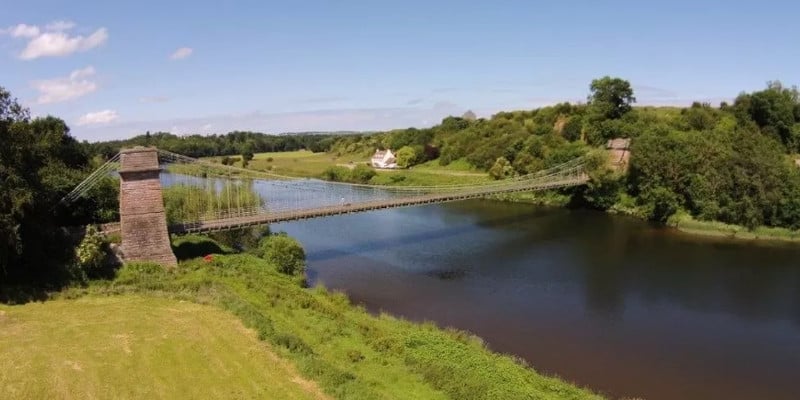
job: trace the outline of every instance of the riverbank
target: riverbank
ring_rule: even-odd
[[[349,301],[346,295],[329,291],[321,287],[306,289],[300,286],[296,278],[278,273],[275,266],[264,260],[248,254],[232,254],[184,261],[174,270],[166,271],[157,265],[129,264],[119,270],[114,280],[93,282],[89,287],[69,289],[56,295],[56,308],[66,300],[90,301],[107,296],[124,303],[126,298],[144,298],[148,301],[186,301],[219,308],[236,317],[283,360],[287,360],[303,379],[311,382],[327,395],[339,399],[415,398],[422,399],[523,399],[532,397],[546,399],[595,399],[600,397],[556,378],[541,375],[517,358],[494,353],[487,349],[480,338],[461,331],[440,328],[431,323],[417,324],[383,314],[375,316]],[[129,371],[139,384],[148,382],[152,375],[132,364]],[[34,385],[37,373],[23,375],[20,385]],[[47,346],[34,346],[27,357],[38,358],[37,351],[47,351]],[[87,374],[96,373],[95,368],[89,364],[82,366]],[[151,326],[147,335],[157,335],[159,328]],[[197,382],[200,389],[217,390],[223,387],[207,387]],[[71,312],[61,310],[62,318],[71,319]],[[73,397],[82,397],[85,392],[78,390]],[[257,385],[274,385],[267,380]],[[172,352],[174,348],[167,346],[163,351]],[[250,396],[258,398],[271,398],[267,396]]]
[[[700,221],[685,213],[679,212],[669,218],[666,225],[688,234],[715,237],[720,237],[744,240],[760,240],[771,241],[800,242],[800,230],[791,230],[783,228],[764,227],[764,226],[751,230],[743,226],[728,224],[716,221]]]
[[[463,160],[457,160],[446,166],[438,165],[437,159],[408,169],[392,170],[377,170],[377,175],[370,180],[371,184],[390,186],[419,185],[476,184],[493,181],[488,174],[478,171]],[[324,170],[345,161],[351,164],[366,162],[353,155],[337,157],[327,153],[314,153],[307,151],[260,153],[256,155],[248,168],[256,170],[283,173],[300,177],[319,178]],[[743,226],[728,224],[716,221],[699,221],[687,214],[679,212],[671,217],[666,225],[687,234],[702,236],[732,238],[732,239],[800,242],[800,232],[782,228],[761,227],[751,230]],[[501,201],[532,204],[537,206],[556,207],[567,207],[571,202],[571,196],[555,191],[544,192],[515,193],[492,196],[489,198]],[[643,218],[637,209],[633,199],[624,194],[622,199],[607,211],[611,213]]]

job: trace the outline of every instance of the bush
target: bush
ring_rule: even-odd
[[[505,157],[499,157],[496,161],[494,165],[489,171],[489,173],[493,178],[498,180],[503,179],[510,177],[514,175],[514,169],[509,162]]]
[[[309,355],[314,353],[309,345],[305,343],[302,339],[294,335],[290,334],[279,334],[275,336],[274,341],[275,344],[284,347],[293,353]]]
[[[301,245],[294,239],[285,234],[266,236],[261,242],[260,247],[260,256],[276,266],[277,271],[289,275],[299,275],[304,273],[305,267],[305,254]]]
[[[357,165],[350,173],[351,178],[350,181],[356,183],[366,183],[370,181],[377,173],[374,169],[368,166],[364,165]]]
[[[322,174],[322,178],[329,181],[340,182],[345,182],[349,180],[350,176],[350,172],[348,168],[339,166],[333,166],[324,170]]]
[[[76,250],[77,259],[80,266],[86,272],[99,269],[102,266],[107,254],[108,245],[103,235],[99,232],[95,226],[91,225],[87,229],[86,233]]]

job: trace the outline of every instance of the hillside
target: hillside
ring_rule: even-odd
[[[279,358],[269,345],[258,341],[256,334],[231,315],[211,306],[161,298],[128,295],[111,297],[85,297],[75,300],[58,300],[12,307],[0,305],[0,386],[5,400],[27,399],[145,398],[152,399],[222,399],[241,398],[327,399],[314,384],[302,378],[291,364]]]

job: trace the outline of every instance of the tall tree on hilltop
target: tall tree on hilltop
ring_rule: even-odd
[[[796,124],[800,123],[800,94],[796,87],[786,88],[778,81],[769,81],[765,90],[739,95],[734,104],[734,111],[737,117],[745,122],[750,121],[754,122],[764,134],[781,140],[789,152],[797,151],[800,147],[800,136]]]
[[[632,109],[632,104],[636,102],[633,89],[628,81],[618,78],[613,78],[609,76],[593,80],[590,86],[591,93],[588,97],[588,103],[593,110],[607,119],[619,119]]]

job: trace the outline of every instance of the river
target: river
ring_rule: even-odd
[[[527,205],[483,200],[365,213],[274,225],[272,231],[285,231],[299,239],[307,250],[310,280],[344,292],[373,312],[383,311],[413,320],[429,320],[471,332],[483,338],[492,350],[521,356],[540,372],[557,376],[613,397],[639,397],[649,399],[800,399],[800,246],[702,239],[627,218],[595,212],[537,208]]]
[[[688,235],[631,218],[614,216],[599,212],[538,208],[530,205],[484,200],[369,212],[272,225],[273,231],[285,231],[300,240],[307,252],[309,281],[346,292],[352,300],[375,312],[383,311],[416,321],[428,320],[469,331],[483,338],[491,350],[520,356],[536,369],[617,398],[678,399],[800,399],[800,244],[712,239]],[[310,206],[391,195],[370,189],[355,189],[313,181],[287,183],[259,181],[253,186],[266,200],[266,207]],[[222,186],[220,182],[161,173],[164,186],[182,183]],[[304,196],[310,190],[324,195]]]

